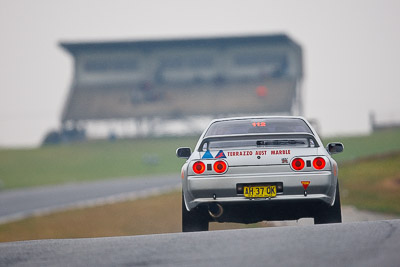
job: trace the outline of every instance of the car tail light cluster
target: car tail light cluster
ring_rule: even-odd
[[[219,174],[225,173],[226,172],[228,168],[228,164],[225,161],[221,160],[217,160],[219,161],[211,162],[207,162],[205,163],[201,161],[198,161],[193,164],[193,171],[197,174],[201,174],[205,172],[206,170],[209,171]]]
[[[308,167],[312,167],[317,170],[322,170],[326,166],[326,162],[324,158],[320,157],[317,157],[312,160],[305,160],[301,158],[297,158],[293,159],[291,163],[291,167],[296,171],[299,171],[303,169],[307,166]]]
[[[200,174],[204,172],[205,170],[205,164],[203,162],[199,161],[198,161],[194,163],[193,166],[193,170],[196,174]]]
[[[320,170],[324,168],[326,164],[325,160],[321,157],[318,157],[314,159],[313,162],[313,167],[318,170]]]
[[[213,166],[214,171],[218,173],[224,173],[227,169],[227,163],[224,161],[216,161]]]

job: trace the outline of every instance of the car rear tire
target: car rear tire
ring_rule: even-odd
[[[339,183],[340,182],[337,182],[335,198],[335,201],[333,206],[326,207],[325,205],[320,209],[314,218],[314,224],[338,223],[342,223],[341,205],[340,200]]]
[[[182,193],[182,232],[208,231],[209,229],[209,220],[207,210],[203,207],[197,207],[191,210],[192,211],[187,211],[184,201],[184,197]]]

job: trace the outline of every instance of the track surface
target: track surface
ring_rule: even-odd
[[[120,200],[137,198],[161,193],[166,190],[170,190],[180,184],[180,174],[168,175],[154,177],[109,179],[101,181],[80,183],[75,183],[60,185],[4,191],[0,191],[0,223],[3,223],[28,217],[33,215],[44,214],[60,210],[81,206],[88,206],[107,203]]]
[[[0,243],[0,265],[15,266],[399,266],[400,260],[400,220],[350,223],[310,226],[279,227],[252,229],[154,235],[143,236],[88,239],[28,241],[24,242]]]

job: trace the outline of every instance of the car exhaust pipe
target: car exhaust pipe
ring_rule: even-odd
[[[210,205],[209,203],[208,211],[211,217],[215,219],[216,219],[222,216],[224,210],[223,209],[222,205],[218,203],[211,203]]]

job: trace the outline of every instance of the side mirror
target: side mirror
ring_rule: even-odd
[[[343,144],[341,143],[329,143],[326,148],[326,149],[330,154],[334,154],[343,152],[344,148]]]
[[[176,154],[178,158],[183,158],[187,159],[191,156],[192,152],[191,154],[191,148],[185,147],[181,147],[183,148],[179,148],[176,150]]]

